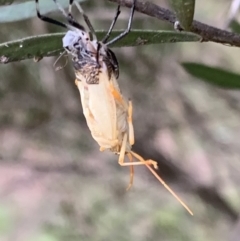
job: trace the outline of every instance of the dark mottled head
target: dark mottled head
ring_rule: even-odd
[[[53,0],[57,5],[60,10],[65,17],[68,23],[63,23],[59,21],[40,14],[39,7],[39,0],[35,0],[36,6],[37,15],[40,19],[49,23],[57,25],[69,29],[65,35],[62,40],[63,46],[68,53],[72,56],[74,64],[80,61],[86,61],[92,64],[96,64],[99,69],[103,68],[105,64],[106,66],[110,77],[113,73],[117,79],[119,75],[119,68],[117,59],[115,55],[107,46],[117,41],[125,36],[130,31],[134,8],[136,0],[133,0],[133,4],[129,21],[128,28],[122,33],[120,35],[109,41],[108,40],[115,24],[120,13],[120,6],[117,7],[117,11],[108,32],[101,42],[97,40],[96,34],[94,29],[90,21],[78,2],[73,0],[69,0],[69,9],[67,13],[58,2],[57,0]],[[72,7],[74,4],[82,15],[87,26],[90,32],[89,34],[82,25],[77,22],[74,18],[72,14]],[[90,38],[90,33],[93,38],[94,39]]]

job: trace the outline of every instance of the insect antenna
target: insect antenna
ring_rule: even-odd
[[[36,10],[38,18],[42,20],[43,21],[59,26],[66,28],[68,28],[68,25],[65,24],[61,22],[48,17],[47,16],[41,15],[39,8],[39,0],[35,0],[36,6]]]
[[[55,67],[57,63],[67,52],[68,51],[63,51],[65,52],[61,53],[54,63],[53,66]],[[65,64],[61,66],[57,66],[55,69],[55,71],[58,71],[62,69],[67,65],[68,61],[68,59],[66,59]]]
[[[131,11],[128,23],[127,29],[119,35],[114,38],[106,43],[106,45],[109,45],[114,43],[118,41],[124,37],[130,32],[132,24],[133,17],[135,9],[136,1],[137,0],[133,0],[132,7],[131,6]],[[108,39],[111,33],[113,28],[120,13],[120,12],[118,13],[117,11],[117,13],[112,23],[106,36],[107,36],[106,38]],[[118,11],[118,7],[117,10]],[[119,10],[120,11],[120,7]]]

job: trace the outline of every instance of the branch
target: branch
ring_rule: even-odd
[[[240,47],[240,35],[238,34],[223,30],[207,25],[197,21],[193,21],[193,24],[190,30],[190,32],[196,33],[202,37],[202,41],[205,42],[209,41],[219,43]],[[171,23],[173,26],[174,22],[175,24],[176,18],[174,13],[155,4],[150,2],[146,1],[137,0],[136,5],[136,11],[143,13],[152,17],[159,18],[157,19],[162,20]],[[107,0],[109,1],[117,3],[122,6],[125,6],[130,8],[132,5],[133,0]]]

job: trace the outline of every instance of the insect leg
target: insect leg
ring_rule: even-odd
[[[192,212],[188,207],[177,195],[164,181],[156,172],[147,162],[150,161],[155,162],[151,160],[146,160],[141,157],[141,156],[136,153],[132,151],[130,153],[137,159],[141,162],[139,163],[145,164],[146,166],[152,173],[163,186],[170,192],[183,207],[192,215],[194,214]],[[158,166],[154,166],[155,168]]]
[[[131,151],[130,154],[131,154],[140,162],[124,162],[125,152],[126,154],[126,148],[128,135],[126,132],[123,137],[123,139],[118,161],[119,165],[124,166],[128,166],[145,165],[153,165],[156,170],[157,168],[157,162],[152,160],[145,160],[140,156],[137,154]]]
[[[62,13],[66,18],[68,22],[71,25],[69,26],[67,27],[71,29],[71,26],[72,26],[78,29],[85,31],[85,28],[77,22],[74,19],[71,13],[72,12],[68,12],[68,15],[66,12],[63,8],[59,3],[58,0],[53,0],[54,2]],[[69,3],[69,7],[70,5],[72,3]],[[69,9],[71,10],[70,6]]]
[[[135,141],[134,138],[134,130],[132,120],[132,113],[133,109],[132,105],[132,101],[129,100],[128,107],[128,118],[129,134],[129,142],[131,146],[133,145]]]
[[[135,8],[136,2],[136,0],[133,0],[132,7],[131,6],[131,11],[128,23],[127,29],[119,35],[113,39],[106,43],[106,45],[108,45],[112,44],[126,36],[129,32],[130,32],[133,18]]]
[[[39,8],[39,0],[35,0],[36,6],[36,10],[38,18],[42,20],[43,21],[59,26],[66,28],[68,28],[68,25],[60,22],[60,21],[55,20],[46,16],[41,15]]]
[[[102,40],[103,43],[106,43],[107,42],[114,27],[119,15],[120,15],[121,11],[120,10],[120,5],[118,5],[116,13],[114,18],[106,35],[105,36]]]
[[[129,184],[126,190],[128,191],[132,186],[133,184],[134,172],[134,168],[132,164],[130,167],[130,179]],[[134,162],[132,160],[132,156],[129,152],[127,155],[128,157],[130,162]]]
[[[128,121],[129,131],[128,136],[130,145],[133,145],[134,143],[134,130],[132,120],[132,103],[129,99],[128,108]],[[134,173],[134,168],[132,164],[130,167],[130,180],[129,185],[127,189],[128,190],[130,189],[133,183]],[[132,156],[129,152],[127,155],[129,159],[130,162],[133,162],[132,157]]]
[[[127,109],[126,110],[128,109],[127,103],[125,101],[118,89],[115,88],[112,82],[111,81],[109,85],[110,89],[110,90],[114,98],[117,103]]]
[[[74,3],[83,17],[85,22],[88,27],[90,31],[93,36],[94,39],[98,39],[96,37],[96,33],[91,22],[88,17],[84,12],[80,4],[77,2],[73,0],[69,0],[69,12],[71,15],[72,4]]]

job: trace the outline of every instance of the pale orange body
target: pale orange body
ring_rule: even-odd
[[[146,160],[136,153],[131,150],[132,146],[134,143],[134,134],[132,120],[132,101],[126,102],[122,95],[117,81],[114,72],[110,72],[104,60],[105,54],[105,47],[103,44],[99,55],[99,73],[97,73],[97,81],[93,81],[94,84],[88,82],[92,76],[96,77],[96,69],[94,69],[94,73],[89,70],[92,66],[92,63],[96,64],[97,48],[96,42],[92,41],[88,41],[84,47],[85,49],[90,50],[91,56],[88,61],[84,62],[85,69],[80,69],[75,71],[77,78],[75,82],[80,92],[81,100],[84,114],[89,128],[93,137],[99,145],[101,151],[108,149],[109,150],[119,155],[119,159],[118,161],[121,166],[130,166],[130,181],[128,189],[132,186],[133,180],[133,166],[138,165],[146,165],[153,174],[184,207],[192,214],[192,212],[170,188],[157,174],[151,166],[152,165],[157,169],[157,162],[150,160]],[[123,162],[126,154],[128,155],[129,162]],[[139,161],[133,162],[133,156]]]
[[[131,104],[127,103],[121,94],[119,86],[113,71],[110,75],[104,59],[105,52],[104,51],[105,46],[102,43],[102,52],[99,57],[100,70],[98,74],[98,84],[91,84],[87,83],[88,75],[86,78],[86,72],[76,71],[76,78],[77,76],[76,84],[80,92],[81,100],[85,117],[89,128],[93,137],[99,145],[101,151],[107,149],[119,154],[121,150],[124,151],[123,154],[131,152],[131,147],[134,142],[134,137],[132,121],[131,110],[129,113],[129,106],[131,109]],[[96,61],[97,47],[95,42],[88,41],[85,48],[91,52],[93,56],[92,56],[91,60]],[[121,148],[124,147],[124,150]]]
[[[120,151],[122,145],[124,134],[126,134],[129,138],[128,113],[128,104],[123,98],[120,92],[118,84],[114,75],[113,74],[109,80],[108,77],[107,69],[104,63],[99,62],[103,65],[101,71],[102,71],[99,75],[99,84],[92,84],[90,85],[86,83],[86,79],[80,73],[76,73],[77,80],[76,84],[80,92],[83,109],[84,114],[89,128],[93,137],[101,147],[101,150],[105,149],[109,149],[117,153]],[[130,145],[129,140],[126,145],[126,152],[130,152],[131,148],[131,143]]]

